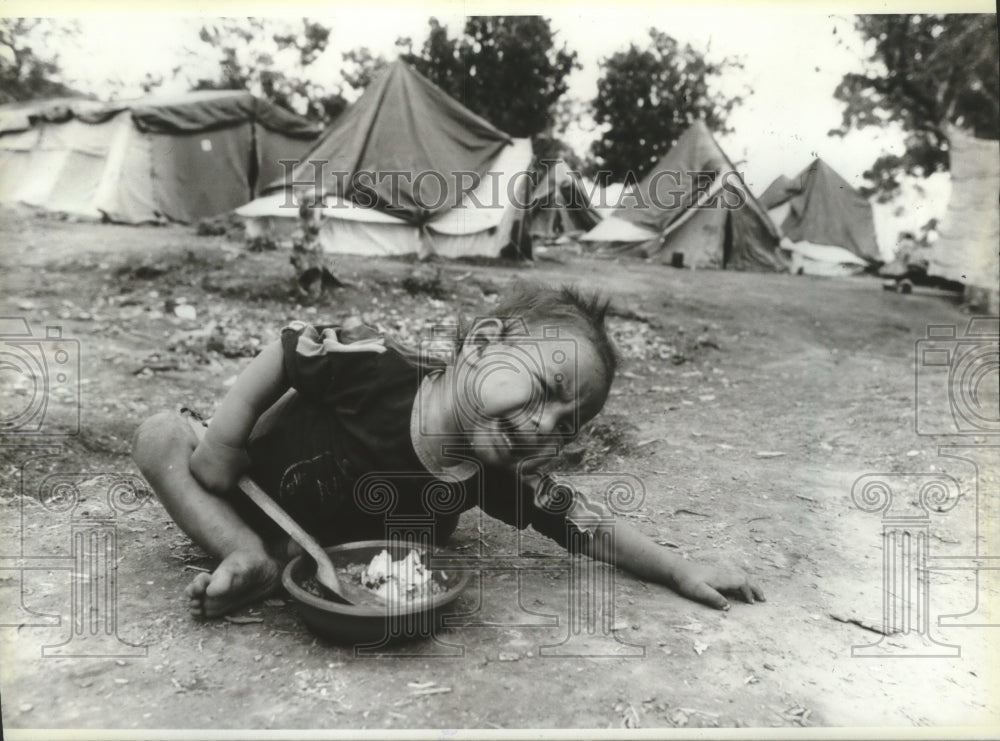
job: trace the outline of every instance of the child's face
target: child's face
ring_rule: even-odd
[[[569,324],[554,329],[541,326],[530,327],[530,337],[499,338],[500,327],[498,322],[484,330],[479,326],[463,346],[456,365],[454,395],[455,407],[461,429],[480,460],[489,465],[513,468],[526,459],[554,453],[557,448],[575,437],[581,426],[599,412],[606,399],[606,370],[592,342],[583,330]]]

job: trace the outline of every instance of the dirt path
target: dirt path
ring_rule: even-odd
[[[353,283],[327,304],[305,306],[289,292],[291,273],[285,253],[242,254],[237,244],[176,228],[133,228],[62,222],[7,213],[1,218],[3,316],[27,318],[36,334],[55,324],[80,347],[78,436],[9,434],[0,438],[0,536],[0,682],[4,729],[47,728],[545,728],[997,725],[998,634],[997,583],[990,573],[959,570],[974,555],[997,555],[995,508],[998,496],[996,435],[916,435],[915,403],[914,352],[930,325],[966,325],[969,319],[945,296],[922,292],[907,297],[882,292],[875,281],[693,271],[567,255],[538,260],[532,269],[453,263],[434,269],[401,261],[337,260],[337,274]],[[405,647],[405,656],[362,657],[311,636],[285,597],[246,609],[233,621],[197,623],[187,617],[180,594],[197,570],[212,566],[173,525],[157,503],[124,499],[102,531],[116,550],[79,563],[81,522],[105,512],[108,474],[135,475],[127,453],[133,428],[151,412],[184,403],[208,411],[254,350],[290,318],[337,318],[359,312],[410,338],[457,308],[467,313],[518,274],[555,283],[570,280],[610,292],[618,311],[612,322],[626,360],[608,406],[583,437],[588,447],[571,472],[580,485],[598,488],[616,471],[639,477],[646,495],[628,517],[640,529],[689,558],[735,562],[764,584],[768,602],[715,612],[618,572],[613,575],[614,611],[590,633],[571,630],[570,564],[548,540],[527,531],[519,545],[510,527],[466,513],[451,547],[510,556],[471,585],[461,599],[465,614],[436,641]],[[935,571],[909,572],[929,588],[928,613],[908,613],[910,633],[882,637],[883,545],[881,515],[860,510],[851,497],[854,482],[866,474],[888,483],[926,541]],[[919,509],[918,487],[939,479],[952,481],[962,495],[947,513]],[[73,425],[72,398],[48,410],[46,433],[65,433]],[[115,611],[79,607],[105,572]],[[920,397],[922,421],[939,429],[948,419],[947,403]],[[117,635],[82,644],[89,619],[116,626]],[[937,618],[975,610],[973,622],[993,627],[941,627]],[[852,657],[852,648],[881,640],[887,657]],[[927,657],[943,645],[959,647],[952,657]],[[193,321],[174,314],[184,302],[196,309]],[[59,655],[91,652],[96,659]]]

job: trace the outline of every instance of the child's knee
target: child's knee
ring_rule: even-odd
[[[191,431],[186,422],[179,414],[172,412],[160,412],[142,422],[133,435],[132,458],[141,471],[145,474],[167,459],[171,451],[187,448],[193,450],[195,442]]]

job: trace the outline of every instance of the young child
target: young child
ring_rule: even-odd
[[[626,569],[641,579],[660,583],[689,598],[720,609],[728,609],[727,593],[752,603],[765,597],[743,573],[691,563],[658,545],[601,506],[537,471],[604,406],[614,376],[617,358],[604,324],[607,302],[569,288],[555,289],[520,283],[488,317],[479,319],[459,341],[450,362],[407,349],[376,333],[292,323],[252,361],[225,396],[199,443],[189,420],[176,413],[159,413],[139,427],[134,444],[134,459],[172,518],[196,543],[221,561],[214,572],[198,574],[185,591],[193,616],[222,616],[279,589],[281,569],[292,553],[288,540],[235,486],[245,471],[324,544],[385,537],[385,510],[375,511],[359,492],[362,483],[384,478],[392,484],[395,513],[426,513],[428,481],[446,487],[445,503],[434,516],[435,539],[442,542],[453,532],[461,512],[478,505],[488,514],[522,529],[529,525],[563,545]],[[614,539],[600,532],[613,527]]]

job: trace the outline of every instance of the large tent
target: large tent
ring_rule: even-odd
[[[295,224],[299,204],[306,198],[322,206],[323,223],[318,237],[325,251],[371,255],[497,256],[523,232],[523,218],[529,200],[531,145],[528,139],[513,139],[464,107],[401,61],[395,61],[336,120],[288,177],[272,184],[267,195],[236,211],[248,219],[248,234],[280,233]]]
[[[537,169],[538,182],[532,197],[532,205],[530,217],[530,233],[533,239],[544,241],[552,241],[564,236],[574,236],[590,230],[601,221],[601,217],[591,205],[587,188],[578,173],[570,169],[562,159],[541,162]]]
[[[320,130],[306,120],[241,91],[202,91],[168,97],[160,96],[110,103],[79,99],[62,99],[0,106],[0,202],[25,204],[48,210],[127,223],[166,221],[188,222],[226,212],[251,200],[263,186],[281,175],[281,159],[296,159],[311,147]]]
[[[781,175],[761,195],[760,201],[780,228],[784,236],[794,243],[807,243],[814,246],[841,248],[869,264],[880,261],[880,252],[876,239],[872,208],[869,202],[850,186],[848,182],[822,160],[817,158],[794,179]],[[841,254],[839,250],[826,250],[827,256],[843,256],[844,264],[857,263],[854,258]]]
[[[997,254],[1000,249],[1000,142],[975,138],[951,126],[948,133],[952,188],[947,210],[941,224],[939,237],[932,247],[927,274],[963,283],[969,300],[995,315],[999,311],[998,296],[1000,289],[1000,261]]]
[[[766,271],[787,271],[787,262],[778,248],[780,236],[764,209],[748,190],[740,174],[718,144],[704,123],[699,121],[692,125],[623,202],[623,207],[582,237],[583,241],[597,243],[607,251],[637,254],[677,266]]]

